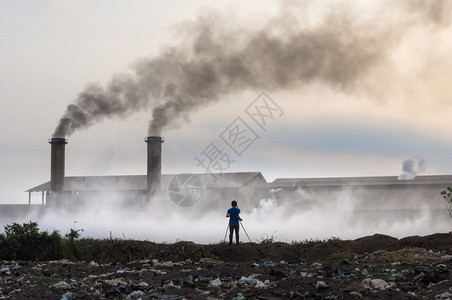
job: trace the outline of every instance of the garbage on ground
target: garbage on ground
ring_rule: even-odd
[[[72,295],[70,292],[66,292],[60,300],[70,300]]]
[[[277,265],[277,264],[271,261],[264,261],[262,264],[263,267],[273,267]]]
[[[402,249],[397,252],[374,251],[367,255],[351,253],[346,253],[346,257],[334,257],[330,260],[309,259],[304,257],[286,257],[272,258],[260,259],[260,255],[250,260],[222,262],[216,258],[171,260],[165,252],[160,261],[155,258],[111,263],[98,263],[90,259],[85,262],[72,262],[65,260],[46,262],[28,262],[0,261],[0,299],[38,299],[45,294],[50,299],[70,300],[77,299],[166,299],[170,300],[185,299],[324,299],[358,299],[383,298],[389,294],[394,298],[403,297],[442,300],[452,298],[450,287],[452,282],[452,261],[444,252],[406,249]],[[247,250],[245,245],[241,248],[233,248],[233,255],[240,255],[241,251]],[[419,254],[419,258],[413,259],[415,254]],[[224,251],[232,251],[225,247]]]
[[[242,276],[239,280],[240,283],[251,284],[256,285],[258,281],[257,279],[249,277]]]

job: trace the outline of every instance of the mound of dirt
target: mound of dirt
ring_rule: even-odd
[[[157,259],[161,261],[182,261],[188,259],[196,261],[202,258],[214,258],[215,256],[208,251],[203,245],[196,244],[192,242],[179,242],[172,244],[159,244],[152,242],[144,241],[116,240],[105,244],[99,245],[90,250],[89,254],[84,259],[88,261],[95,261],[101,263],[120,263],[148,259]]]
[[[103,263],[110,263],[115,262],[124,263],[132,261],[147,259],[157,259],[161,261],[182,261],[188,259],[196,261],[202,258],[211,258],[226,262],[240,262],[259,261],[263,259],[278,261],[284,260],[289,261],[300,259],[311,261],[320,260],[324,261],[342,258],[348,259],[381,250],[390,251],[395,251],[407,248],[422,248],[427,250],[452,252],[452,233],[439,233],[426,236],[416,236],[399,239],[385,235],[377,234],[353,240],[332,240],[324,242],[314,242],[295,244],[291,244],[279,242],[267,243],[243,243],[239,245],[218,244],[204,245],[184,241],[171,244],[161,244],[145,241],[136,241],[116,240],[93,249],[85,260]]]

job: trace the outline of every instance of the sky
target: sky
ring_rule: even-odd
[[[67,114],[68,106],[73,105],[83,108],[94,99],[104,100],[119,110],[102,110],[103,106],[88,115],[88,122],[62,134],[69,140],[66,149],[66,176],[129,175],[146,174],[146,136],[158,133],[164,137],[162,171],[169,174],[205,172],[196,159],[202,157],[213,144],[230,158],[228,166],[223,165],[223,172],[260,171],[269,182],[277,178],[296,177],[397,176],[404,174],[407,160],[416,163],[410,167],[420,174],[452,174],[452,128],[450,124],[452,109],[452,44],[451,3],[447,1],[275,1],[268,0],[226,1],[127,1],[107,0],[85,1],[34,1],[0,0],[0,80],[1,102],[0,179],[2,191],[0,203],[28,204],[27,190],[50,179],[50,146],[48,141],[54,134],[62,118],[75,125],[74,115]],[[240,149],[234,148],[225,136],[238,124],[247,126],[250,135]],[[266,102],[265,126],[253,119],[253,108]],[[170,121],[151,127],[163,115]]]

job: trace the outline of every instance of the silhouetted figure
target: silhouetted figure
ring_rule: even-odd
[[[239,242],[239,233],[240,223],[241,219],[239,215],[240,214],[240,210],[238,207],[237,203],[234,199],[231,203],[232,207],[228,209],[226,216],[228,218],[230,218],[229,223],[229,229],[230,233],[229,238],[229,245],[232,245],[233,235],[233,231],[235,231],[236,243],[238,246]]]

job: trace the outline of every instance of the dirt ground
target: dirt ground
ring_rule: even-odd
[[[442,233],[422,237],[416,236],[400,239],[378,234],[353,240],[291,244],[275,242],[247,243],[231,246],[224,244],[201,245],[190,242],[180,242],[172,244],[160,244],[143,241],[115,241],[91,251],[84,261],[76,262],[66,260],[45,262],[21,262],[3,261],[0,270],[0,298],[11,299],[223,299],[443,299],[452,299],[452,233]]]

